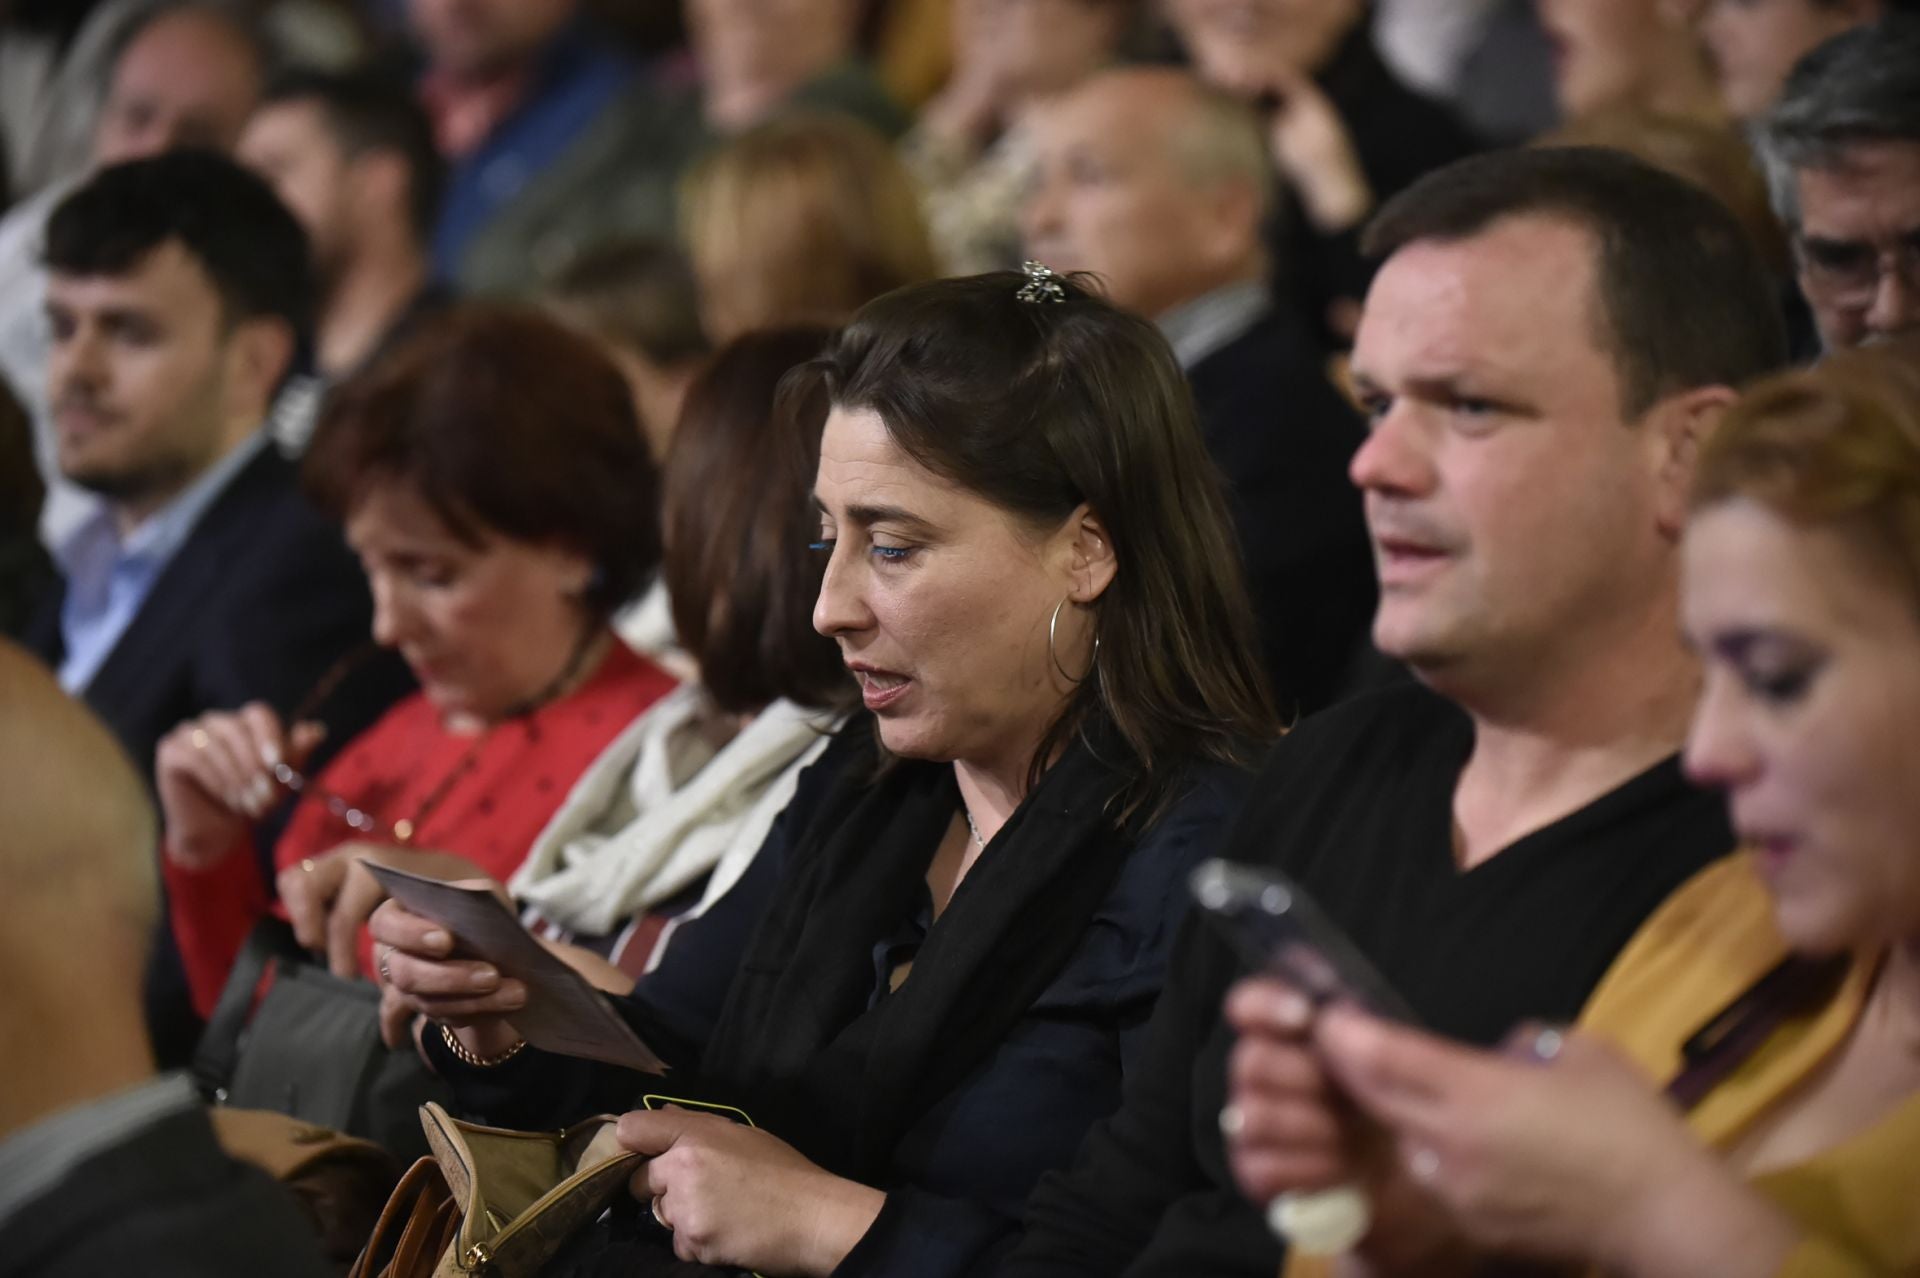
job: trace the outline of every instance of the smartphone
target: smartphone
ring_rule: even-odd
[[[1418,1023],[1412,1010],[1362,953],[1298,886],[1277,872],[1215,858],[1201,863],[1189,877],[1190,893],[1207,918],[1253,970],[1282,978],[1320,1007],[1336,1001],[1350,1001],[1379,1016],[1409,1024]]]

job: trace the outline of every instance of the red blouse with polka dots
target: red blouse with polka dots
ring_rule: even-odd
[[[419,692],[400,702],[336,756],[295,809],[273,851],[280,869],[323,856],[342,843],[382,840],[353,830],[314,791],[339,797],[387,827],[404,820],[414,824],[408,846],[458,854],[498,881],[507,881],[581,773],[629,723],[676,684],[672,676],[616,641],[594,674],[575,691],[522,716],[494,726],[479,738],[448,733],[432,705]],[[251,846],[241,845],[205,869],[191,869],[164,857],[171,920],[198,1011],[208,1015],[250,930],[274,904]],[[369,949],[363,927],[360,950],[365,971]]]

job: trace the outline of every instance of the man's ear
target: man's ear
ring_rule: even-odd
[[[1656,516],[1661,534],[1677,541],[1684,529],[1698,455],[1727,411],[1739,398],[1738,392],[1726,386],[1708,386],[1680,392],[1663,399],[1651,409],[1643,426],[1654,433],[1658,490]]]
[[[228,340],[227,360],[229,409],[233,415],[254,417],[256,424],[265,417],[281,380],[290,370],[295,353],[295,336],[290,323],[276,316],[258,316],[236,322]]]
[[[1102,520],[1089,505],[1083,503],[1069,516],[1065,530],[1069,537],[1070,569],[1073,583],[1069,596],[1075,604],[1090,605],[1103,594],[1117,573],[1118,563],[1111,538]]]

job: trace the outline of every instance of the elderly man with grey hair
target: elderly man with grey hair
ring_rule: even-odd
[[[1776,209],[1791,233],[1798,279],[1827,350],[1849,348],[1920,331],[1920,18],[1891,16],[1833,38],[1803,58],[1790,75],[1781,98],[1760,129],[1759,140]]]
[[[1193,388],[1202,434],[1227,484],[1268,668],[1283,713],[1316,711],[1346,692],[1364,646],[1376,591],[1358,496],[1345,479],[1346,466],[1361,439],[1358,417],[1329,382],[1317,343],[1269,292],[1270,267],[1261,232],[1274,195],[1274,179],[1261,130],[1250,108],[1180,69],[1132,67],[1100,73],[1038,111],[1033,123],[1037,170],[1021,217],[1027,254],[1054,269],[1095,273],[1114,302],[1158,323]]]

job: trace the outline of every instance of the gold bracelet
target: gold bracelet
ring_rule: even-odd
[[[457,1059],[470,1066],[481,1068],[492,1068],[505,1064],[523,1051],[528,1044],[524,1038],[517,1039],[513,1044],[501,1052],[489,1057],[478,1056],[462,1044],[452,1029],[444,1023],[439,1026],[444,1043]]]

